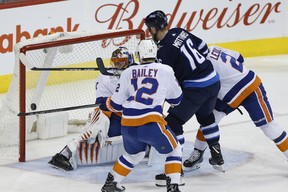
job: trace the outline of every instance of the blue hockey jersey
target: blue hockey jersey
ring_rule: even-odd
[[[214,69],[210,61],[206,59],[208,52],[208,45],[199,38],[185,30],[181,28],[174,28],[169,30],[165,37],[158,43],[158,48],[157,57],[161,63],[167,64],[173,68],[176,77],[180,84],[182,88],[197,87],[206,87],[215,83],[219,81],[219,77],[217,73]]]

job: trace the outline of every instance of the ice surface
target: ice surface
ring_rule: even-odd
[[[286,158],[277,148],[272,141],[265,137],[261,130],[255,127],[248,117],[246,110],[241,110],[245,113],[241,116],[237,111],[224,118],[220,124],[221,138],[221,142],[225,164],[226,172],[222,173],[217,171],[208,164],[209,152],[206,151],[204,161],[201,168],[193,172],[185,173],[185,179],[186,185],[179,188],[184,192],[192,192],[255,192],[288,191],[288,162]],[[106,176],[112,165],[89,167],[82,167],[73,172],[66,172],[55,169],[48,166],[47,161],[66,144],[66,141],[76,135],[71,135],[66,138],[58,139],[52,139],[45,142],[41,141],[41,145],[38,141],[29,142],[27,147],[28,155],[28,161],[24,163],[12,163],[2,162],[0,169],[0,191],[7,192],[67,192],[100,191]],[[250,58],[246,59],[246,66],[254,70],[261,78],[266,89],[276,120],[281,127],[288,131],[288,104],[287,100],[288,94],[288,55],[280,55],[276,56]],[[138,165],[128,177],[123,182],[127,192],[131,191],[136,192],[164,192],[167,188],[159,188],[154,185],[154,175],[163,171],[164,161],[163,156],[157,155],[158,159],[151,168],[147,166],[145,161]],[[190,121],[185,124],[185,137],[187,142],[185,146],[184,159],[189,156],[195,136],[198,125],[193,117]]]

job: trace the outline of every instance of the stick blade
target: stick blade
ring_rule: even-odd
[[[98,57],[97,59],[96,57],[96,63],[101,74],[111,76],[119,76],[119,74],[115,74],[107,71],[107,70],[104,65],[104,63],[102,59],[103,58]]]

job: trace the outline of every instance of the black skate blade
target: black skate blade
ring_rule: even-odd
[[[167,187],[166,178],[165,180],[163,179],[155,179],[155,185],[158,187]],[[180,181],[181,182],[177,185],[180,186],[184,186],[185,185],[184,176],[181,176]]]
[[[50,161],[49,160],[48,164],[51,168],[55,168],[56,169],[64,172],[71,171],[71,169],[66,168],[62,167],[56,163],[54,163]]]
[[[66,172],[66,170],[57,166],[50,163],[48,163],[50,167],[61,171]]]
[[[196,164],[195,165],[191,167],[187,167],[183,166],[183,170],[186,172],[194,171],[200,168],[201,167],[200,163]]]

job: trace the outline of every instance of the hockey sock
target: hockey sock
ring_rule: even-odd
[[[207,147],[207,143],[202,132],[200,128],[199,128],[195,139],[194,148],[199,149],[197,150],[204,151]]]

